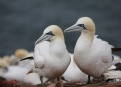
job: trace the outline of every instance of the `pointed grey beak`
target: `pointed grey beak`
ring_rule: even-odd
[[[73,25],[64,30],[64,32],[69,32],[80,31],[80,33],[83,29],[84,28],[79,26],[76,24]]]
[[[53,36],[44,34],[35,42],[35,45],[44,41],[51,40],[49,39]]]

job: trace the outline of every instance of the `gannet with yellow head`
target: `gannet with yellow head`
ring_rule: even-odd
[[[62,31],[61,28],[60,28],[56,25],[52,25],[48,27],[44,30],[44,31],[42,36],[35,42],[34,57],[34,61],[36,69],[38,72],[40,76],[42,76],[46,77],[50,79],[53,79],[58,77],[62,75],[66,70],[70,63],[70,57],[68,51],[67,51],[64,39],[64,36]]]
[[[100,39],[95,36],[95,25],[92,19],[88,17],[83,17],[79,19],[78,20],[73,26],[72,26],[66,29],[65,32],[70,32],[77,31],[82,32],[76,43],[74,51],[74,59],[78,67],[85,73],[91,76],[96,78],[101,76],[112,64],[112,56],[111,45],[107,44],[109,43]]]

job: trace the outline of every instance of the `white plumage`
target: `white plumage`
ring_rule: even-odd
[[[24,78],[24,77],[28,72],[29,70],[25,68],[17,66],[8,66],[8,70],[1,75],[8,80],[16,80],[22,82],[23,82]]]
[[[71,60],[70,64],[67,69],[64,73],[63,75],[64,79],[68,81],[69,82],[76,82],[87,83],[88,79],[88,75],[87,75],[80,70],[76,64],[73,57],[73,54],[70,54],[71,58]],[[92,76],[91,79],[92,81]]]
[[[37,40],[35,44],[34,55],[34,60],[36,68],[35,70],[39,73],[40,76],[42,76],[46,77],[50,79],[56,78],[60,76],[64,73],[68,66],[70,62],[70,58],[68,57],[70,57],[66,48],[65,42],[64,41],[64,37],[62,31],[59,27],[55,25],[50,25],[52,26],[47,27],[44,31],[42,36]],[[51,42],[49,42],[45,40],[49,40]]]
[[[94,37],[95,35],[95,25],[92,19],[88,17],[83,17],[79,19],[76,23],[76,24],[70,27],[65,30],[67,32],[74,31],[78,31],[82,32],[80,37],[79,37],[75,46],[74,53],[74,59],[79,68],[85,73],[91,76],[96,78],[101,76],[112,64],[112,53],[111,48],[112,46],[108,44],[108,42],[102,40],[96,37]]]
[[[24,82],[30,84],[34,85],[41,84],[40,78],[38,73],[33,72],[28,74],[24,77]],[[47,77],[46,79],[45,77],[43,82],[47,81]]]

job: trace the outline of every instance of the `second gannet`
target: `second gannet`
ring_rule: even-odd
[[[35,69],[38,74],[42,77],[44,76],[45,77],[49,79],[53,79],[61,76],[66,70],[70,63],[70,57],[68,51],[67,51],[64,39],[64,36],[62,30],[56,25],[52,25],[48,27],[44,30],[44,31],[42,36],[35,42],[34,57],[34,61],[35,67],[38,69]],[[43,42],[44,40],[44,44]],[[41,80],[42,82],[42,79]]]
[[[73,26],[72,26],[66,29],[65,32],[69,32],[76,31],[82,32],[76,43],[74,51],[74,59],[77,65],[84,73],[89,75],[95,78],[101,77],[101,76],[112,64],[112,52],[111,47],[108,43],[108,42],[102,40],[96,37],[94,37],[95,35],[95,25],[92,19],[88,17],[83,17],[79,19],[78,20]]]

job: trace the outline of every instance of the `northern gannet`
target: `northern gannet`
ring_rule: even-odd
[[[7,79],[8,80],[16,80],[22,82],[23,82],[24,78],[24,77],[29,70],[30,69],[22,68],[24,67],[14,66],[10,66],[6,67],[6,71],[5,69],[1,76]]]
[[[83,84],[87,83],[88,79],[88,75],[87,75],[80,70],[76,64],[73,57],[73,53],[72,55],[70,52],[71,60],[70,64],[67,69],[62,76],[63,76],[66,81],[71,82],[79,82],[80,83],[81,82]],[[91,76],[91,81],[93,79]]]
[[[4,55],[2,59],[6,61],[10,66],[11,62],[10,56],[6,55],[5,57]]]
[[[34,62],[36,69],[35,69],[42,78],[43,76],[49,79],[53,79],[61,76],[66,70],[70,63],[70,57],[68,51],[67,51],[64,39],[64,36],[62,31],[61,28],[60,28],[56,25],[52,25],[48,27],[44,30],[44,31],[42,36],[35,42],[34,57]],[[41,80],[42,82],[42,79]]]
[[[86,74],[95,78],[101,77],[101,76],[112,64],[112,52],[111,47],[108,43],[108,42],[102,40],[96,37],[95,36],[95,25],[92,19],[88,17],[83,17],[79,19],[78,20],[73,26],[72,26],[66,29],[65,32],[70,32],[77,31],[82,32],[76,43],[74,51],[74,59],[78,67]]]
[[[19,64],[21,59],[26,57],[27,56],[29,52],[27,50],[23,49],[17,49],[14,53],[14,54],[10,56],[11,62],[10,66],[11,65],[18,65]]]
[[[17,80],[23,82],[23,79],[26,74],[30,69],[24,67],[28,67],[26,66],[22,67],[15,65],[11,65],[11,60],[12,62],[11,58],[8,57],[10,56],[5,56],[1,59],[0,57],[0,76],[1,76],[7,79],[8,80]],[[30,64],[30,62],[28,66],[31,67]],[[34,60],[33,63],[34,65]],[[28,62],[27,63],[28,65]]]
[[[27,50],[23,49],[17,49],[15,52],[15,57],[19,59],[21,59],[27,56],[29,52]]]
[[[24,59],[22,59],[21,59],[18,64],[18,66],[26,68],[30,69],[28,68],[32,69],[30,68],[34,67],[34,60],[26,60],[22,61],[20,61]],[[29,53],[25,55],[27,56],[23,56],[23,58],[25,57],[29,57],[33,56],[33,52],[27,52]]]

